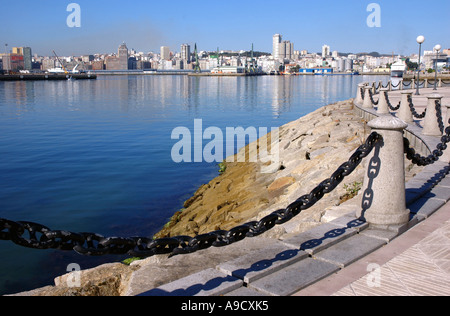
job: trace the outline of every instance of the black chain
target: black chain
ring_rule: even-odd
[[[426,108],[425,110],[422,114],[418,114],[415,109],[413,104],[411,95],[409,95],[407,96],[408,104],[414,117],[418,118],[420,119],[425,117],[426,115]]]
[[[335,189],[343,180],[346,176],[350,175],[361,162],[363,158],[367,157],[373,149],[376,143],[382,139],[380,134],[373,132],[362,146],[358,148],[348,161],[343,164],[334,172],[330,178],[325,180],[308,194],[301,197],[285,209],[278,210],[258,221],[250,222],[227,231],[221,230],[194,237],[182,236],[152,240],[151,238],[141,237],[122,238],[118,237],[106,237],[93,233],[74,233],[66,231],[52,231],[47,227],[33,222],[16,222],[5,219],[0,219],[0,240],[9,240],[20,246],[36,249],[46,249],[73,250],[82,255],[95,256],[110,254],[122,255],[126,254],[137,257],[144,258],[160,254],[169,254],[174,255],[185,254],[212,247],[223,247],[242,240],[247,237],[256,237],[271,229],[275,226],[287,222],[305,210],[311,207],[325,195]]]
[[[400,80],[397,85],[393,85],[391,81],[391,86],[392,88],[396,88],[399,87],[399,86],[401,82]]]
[[[375,102],[373,98],[373,94],[371,90],[369,90],[369,96],[371,101],[374,105],[378,105],[379,101],[379,99]]]
[[[407,87],[411,85],[412,83],[412,81],[409,82],[409,84],[406,84],[404,81],[402,82],[404,87]]]
[[[432,164],[437,161],[443,155],[443,151],[447,149],[447,145],[450,141],[450,126],[445,129],[445,135],[441,137],[441,142],[437,145],[435,150],[427,157],[416,154],[415,150],[410,147],[410,143],[408,139],[404,137],[404,148],[407,159],[411,160],[415,164],[422,166],[426,166]],[[450,125],[450,119],[449,122]]]
[[[441,104],[439,100],[435,100],[435,106],[436,110],[437,122],[439,126],[441,133],[444,133],[444,125],[442,115]]]
[[[401,105],[401,100],[399,103],[396,107],[392,106],[392,105],[390,101],[388,96],[388,92],[386,90],[384,93],[387,103],[389,107],[392,111],[396,111],[399,110],[399,109]]]

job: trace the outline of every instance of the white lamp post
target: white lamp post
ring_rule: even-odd
[[[421,55],[421,47],[425,40],[425,37],[421,35],[422,36],[418,36],[416,40],[419,45],[419,53],[418,70],[417,83],[417,87],[415,95],[420,95],[419,90],[420,69],[421,59],[420,61]]]
[[[436,53],[435,68],[435,76],[434,89],[432,90],[437,90],[437,70],[438,72],[437,66],[439,55],[441,48],[441,44],[440,46],[439,44],[435,46],[434,49]]]

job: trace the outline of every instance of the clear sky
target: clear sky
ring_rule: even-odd
[[[160,46],[169,46],[172,51],[179,51],[182,43],[198,44],[200,50],[231,50],[250,49],[253,42],[257,51],[272,52],[272,36],[276,33],[283,34],[283,39],[293,42],[296,50],[306,50],[320,53],[322,45],[327,44],[334,51],[355,53],[377,51],[381,53],[409,54],[418,52],[417,35],[423,35],[427,38],[423,48],[430,51],[438,42],[445,48],[450,48],[450,0],[419,1],[415,0],[308,0],[262,1],[229,0],[223,1],[135,0],[131,1],[101,0],[17,0],[2,2],[2,13],[0,17],[0,52],[4,52],[6,43],[10,46],[31,46],[34,54],[51,55],[53,49],[60,55],[75,55],[116,52],[119,45],[125,41],[129,49],[146,52],[152,51],[159,52]],[[79,3],[81,10],[81,28],[69,28],[65,22],[70,13],[65,10],[71,2]],[[368,28],[366,21],[371,12],[367,12],[367,6],[371,3],[378,3],[381,9],[381,27]]]

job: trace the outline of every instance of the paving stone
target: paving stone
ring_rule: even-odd
[[[267,294],[265,295],[282,296],[289,296],[310,285],[340,270],[338,266],[324,261],[308,258],[289,266],[284,269],[249,284],[248,287],[255,290]]]
[[[317,227],[293,237],[292,237],[282,241],[289,245],[295,246],[304,251],[310,254],[313,254],[318,252],[356,234],[357,232],[356,230],[351,228],[345,227],[340,228],[335,225],[329,223]]]
[[[450,199],[450,191],[447,187],[439,186],[439,185],[435,187],[424,197],[431,198],[436,198],[444,200],[446,202],[448,202]]]
[[[419,217],[423,218],[427,218],[430,216],[439,209],[445,204],[445,201],[441,199],[435,198],[421,198],[411,205],[408,208],[411,213]]]
[[[314,255],[314,258],[326,261],[334,264],[339,266],[343,268],[374,251],[388,243],[384,239],[370,237],[360,234],[359,234],[340,242],[332,247],[329,248]]]
[[[276,244],[271,245],[259,251],[250,253],[231,261],[220,264],[216,268],[220,271],[228,275],[244,280],[245,283],[249,283],[281,269],[298,261],[309,256],[306,252],[296,249],[291,245],[287,245],[280,242]]]
[[[159,287],[144,293],[138,296],[219,296],[239,288],[243,286],[243,281],[223,273],[215,269],[208,269]]]
[[[224,294],[224,296],[239,297],[248,297],[263,296],[267,296],[267,294],[262,292],[260,292],[254,289],[246,287],[241,287],[237,289],[228,293]]]
[[[369,237],[374,238],[380,239],[387,243],[391,242],[394,239],[398,236],[398,232],[396,231],[388,230],[384,230],[373,228],[369,228],[360,233],[361,235]]]
[[[369,224],[363,220],[357,219],[353,216],[354,217],[348,216],[343,216],[330,222],[329,223],[329,224],[334,225],[338,227],[346,227],[346,228],[355,230],[357,232],[363,231],[369,227]],[[355,214],[356,212],[352,213]]]

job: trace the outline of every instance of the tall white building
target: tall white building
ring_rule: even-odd
[[[330,46],[326,45],[323,45],[322,48],[322,58],[325,58],[329,56],[330,54]]]
[[[181,59],[189,63],[190,63],[191,59],[190,45],[188,44],[182,44],[181,47]]]
[[[282,35],[278,34],[275,34],[273,37],[273,54],[272,54],[274,59],[280,59],[280,45],[282,42]]]
[[[161,59],[164,60],[170,60],[170,48],[166,46],[161,46]]]

